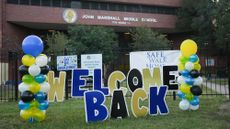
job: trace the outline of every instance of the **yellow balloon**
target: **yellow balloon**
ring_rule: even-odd
[[[195,63],[194,65],[194,69],[200,71],[201,69],[201,65],[199,63]]]
[[[20,115],[22,119],[27,121],[31,116],[32,118],[32,114],[31,110],[21,110],[20,113]]]
[[[35,93],[39,92],[41,87],[40,84],[39,84],[35,82],[34,81],[31,85],[30,83],[29,90],[34,93]]]
[[[189,39],[185,40],[184,40],[181,45],[180,48],[181,52],[183,56],[189,58],[192,54],[196,54],[197,50],[197,45],[193,40]]]
[[[179,90],[185,94],[187,94],[191,93],[190,88],[190,86],[186,84],[182,84],[179,89],[181,89]]]
[[[34,57],[30,55],[24,55],[22,58],[22,64],[26,66],[30,66],[36,63],[34,62],[36,61]]]
[[[40,110],[34,110],[33,115],[34,118],[38,121],[39,121],[39,122],[44,120],[46,116],[45,114],[46,113]]]
[[[181,63],[178,64],[178,69],[179,71],[183,71],[185,69],[185,65]]]

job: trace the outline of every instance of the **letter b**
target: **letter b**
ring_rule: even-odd
[[[108,116],[108,110],[106,106],[104,105],[105,99],[105,98],[104,94],[100,91],[88,91],[84,93],[85,109],[86,118],[86,122],[89,122],[102,121],[106,120]]]

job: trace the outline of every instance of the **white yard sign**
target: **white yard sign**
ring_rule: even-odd
[[[77,55],[72,55],[70,56],[57,56],[57,70],[60,71],[70,70],[77,69]]]
[[[178,60],[180,55],[180,51],[178,50],[170,50],[166,51],[144,51],[134,52],[130,52],[130,69],[136,68],[137,69],[140,71],[145,68],[153,69],[154,67],[158,67],[162,68],[163,66],[167,66],[178,65]]]
[[[89,69],[89,76],[93,76],[93,70],[96,69],[102,69],[102,54],[84,54],[86,55],[81,55],[81,68],[84,69]]]

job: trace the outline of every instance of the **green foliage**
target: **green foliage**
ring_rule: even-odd
[[[64,33],[57,31],[53,31],[52,33],[47,35],[46,37],[47,45],[48,46],[46,50],[44,51],[47,53],[51,56],[51,60],[50,64],[52,69],[55,69],[56,67],[56,58],[55,56],[59,55],[63,55],[64,53],[64,49],[68,41],[68,37]]]
[[[177,26],[180,30],[184,31],[188,31],[192,32],[192,34],[191,38],[193,38],[199,45],[200,46],[205,45],[205,43],[208,43],[213,45],[214,43],[214,26],[213,21],[215,14],[215,3],[214,3],[210,0],[204,0],[200,1],[196,0],[183,0],[182,8],[178,10],[178,19]]]
[[[150,28],[139,27],[132,30],[131,29],[131,34],[133,38],[133,45],[131,46],[133,50],[137,51],[140,50],[154,50],[165,49],[169,49],[169,45],[170,41],[166,38],[166,36],[150,29]]]
[[[216,42],[221,49],[225,49],[228,45],[229,50],[230,48],[230,1],[228,0],[220,0],[218,4],[217,5],[218,9],[217,10],[217,14],[218,14],[216,18],[216,40],[217,38]]]
[[[177,28],[178,28],[183,31],[187,32],[191,32],[191,38],[193,38],[199,45],[201,47],[208,44],[209,46],[214,48],[217,46],[218,48],[225,49],[228,42],[230,38],[230,18],[229,20],[230,14],[230,1],[228,0],[183,0],[182,8],[179,9],[178,13],[178,17]]]
[[[68,41],[68,37],[63,33],[58,31],[53,31],[49,36],[49,33],[46,37],[48,48],[46,51],[50,53],[51,53],[57,54],[64,50],[65,46],[66,45]]]
[[[81,54],[93,54],[102,53],[103,55],[103,59],[104,63],[108,63],[117,57],[116,52],[116,51],[118,47],[118,40],[116,35],[113,29],[104,27],[96,26],[76,25],[78,26],[72,26],[68,29],[69,39],[67,46],[68,51],[74,54],[80,55]]]

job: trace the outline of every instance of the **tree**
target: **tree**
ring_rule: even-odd
[[[230,39],[230,18],[229,20],[230,14],[230,1],[228,0],[204,0],[200,1],[188,0],[183,0],[182,8],[178,10],[178,18],[177,27],[181,30],[187,32],[191,32],[192,34],[191,38],[192,38],[198,42],[200,46],[205,45],[205,43],[208,43],[208,45],[214,48],[219,48],[220,50],[225,49],[228,44],[229,48],[228,42]]]
[[[69,41],[67,45],[67,48],[70,53],[79,55],[84,54],[89,54],[102,53],[103,55],[103,59],[104,63],[109,63],[114,59],[116,58],[116,52],[118,48],[118,40],[116,35],[113,29],[99,26],[90,26],[82,25],[79,25],[75,26],[71,26],[68,30],[69,37]]]
[[[216,35],[215,33],[216,39],[216,43],[218,44],[219,48],[223,49],[224,50],[229,50],[230,48],[230,44],[229,46],[230,42],[230,1],[228,0],[221,0],[217,3],[217,13],[218,15],[216,17]],[[225,48],[229,47],[228,48],[228,49]]]
[[[49,33],[46,37],[47,49],[45,49],[45,52],[49,54],[50,55],[52,59],[51,64],[52,69],[55,69],[56,67],[56,58],[55,56],[59,55],[63,55],[64,53],[64,48],[66,48],[66,45],[68,41],[68,37],[64,33],[57,31],[53,31],[49,36]]]
[[[141,50],[154,50],[165,49],[169,49],[169,45],[170,41],[166,38],[166,36],[150,29],[150,28],[139,27],[132,30],[131,29],[131,34],[134,42],[133,43],[131,47],[132,47],[132,49],[136,51]]]
[[[68,39],[67,35],[64,34],[64,33],[57,31],[53,31],[49,36],[49,33],[46,37],[47,46],[48,46],[46,50],[46,52],[50,53],[59,54],[64,51],[64,49],[67,43],[68,43]]]
[[[215,27],[213,23],[216,16],[216,9],[215,2],[208,0],[183,0],[182,5],[182,6],[178,11],[178,15],[177,28],[178,28],[182,31],[187,32],[191,32],[191,38],[193,38],[199,45],[200,46],[205,45],[205,43],[208,43],[210,45],[214,45],[215,43]]]

